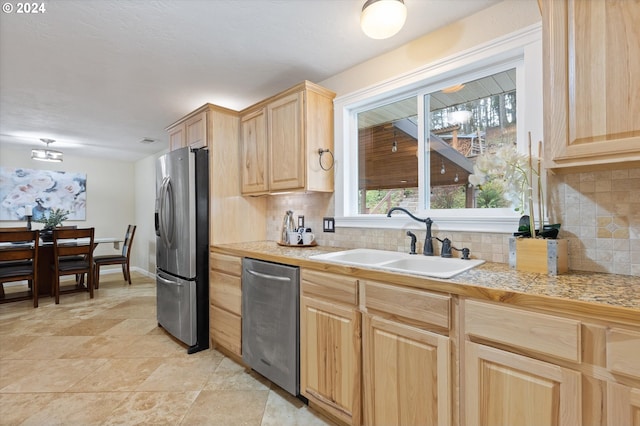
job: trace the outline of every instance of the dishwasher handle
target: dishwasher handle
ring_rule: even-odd
[[[290,282],[291,280],[290,278],[286,277],[278,276],[274,275],[266,274],[249,269],[245,269],[246,272],[251,275],[261,278],[276,281],[286,282]]]

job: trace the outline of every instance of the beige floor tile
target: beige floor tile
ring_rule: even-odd
[[[322,426],[335,424],[325,417],[312,410],[300,400],[294,397],[276,386],[272,386],[266,405],[264,414],[261,426]]]
[[[158,328],[157,319],[126,319],[121,321],[116,325],[108,329],[101,333],[103,335],[146,335]]]
[[[217,425],[226,426],[235,425],[258,426],[261,424],[265,406],[269,391],[265,390],[242,391],[238,390],[212,391],[202,390],[195,402],[183,420],[182,425],[198,425],[202,426],[211,425]]]
[[[0,336],[0,359],[7,358],[12,358],[16,360],[15,353],[21,350],[28,345],[32,343],[34,339],[38,338],[34,336],[14,335],[3,336]]]
[[[54,334],[60,336],[94,336],[102,333],[116,326],[125,320],[118,319],[88,318],[61,328]]]
[[[215,361],[209,357],[205,358],[184,358],[180,357],[163,359],[159,366],[149,376],[146,380],[137,387],[136,391],[180,391],[201,390],[220,362],[221,358]]]
[[[101,393],[82,393],[78,394],[70,393],[60,393],[48,394],[53,396],[52,400],[45,406],[41,409],[32,411],[32,415],[25,420],[22,424],[24,426],[40,426],[44,425],[77,426],[99,425],[108,420],[116,408],[129,398],[130,394],[126,392],[105,392]]]
[[[105,363],[105,359],[93,360],[75,359],[55,359],[51,360],[0,360],[0,393],[30,392],[65,392],[76,383],[86,377]],[[16,372],[22,372],[19,378],[15,377]],[[10,372],[5,379],[5,370]]]
[[[53,393],[18,393],[12,394],[4,393],[0,393],[0,424],[5,425],[20,425],[35,413],[43,411],[47,406],[57,395]]]
[[[35,338],[23,348],[12,355],[13,359],[51,359],[62,358],[65,354],[78,348],[94,337],[89,336],[44,336]]]
[[[154,318],[156,315],[156,307],[155,296],[146,296],[144,297],[137,297],[135,301],[125,301],[108,309],[108,311],[102,312],[92,317],[94,318],[127,319],[145,319]]]
[[[164,358],[132,358],[130,359],[109,359],[102,365],[70,388],[68,392],[92,392],[115,391],[132,391],[139,387],[163,362]]]
[[[107,420],[101,425],[131,425],[135,424],[154,425],[179,425],[198,395],[197,391],[190,392],[137,392],[133,393],[126,399],[112,412]]]
[[[130,287],[119,274],[110,274],[101,278],[101,287],[91,300],[86,293],[62,296],[59,306],[49,297],[40,298],[40,308],[34,309],[29,301],[0,305],[0,425],[46,425],[83,426],[124,424],[175,425],[292,425],[297,424],[322,425],[331,423],[316,415],[297,399],[290,396],[264,378],[212,349],[188,355],[187,347],[156,325],[155,280],[135,273]]]
[[[270,383],[267,379],[252,371],[245,368],[232,360],[228,358],[224,358],[210,377],[203,390],[236,390],[257,391],[268,390],[270,387]]]
[[[29,335],[36,336],[53,335],[64,327],[71,326],[80,322],[82,320],[76,319],[61,319],[39,318],[30,318],[28,319],[19,319],[10,322],[8,326],[4,326],[1,334],[6,335]]]

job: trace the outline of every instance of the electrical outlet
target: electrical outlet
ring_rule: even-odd
[[[327,217],[323,218],[323,232],[335,232],[335,219],[332,217]]]
[[[304,217],[303,215],[298,215],[297,218],[298,228],[305,228],[305,224]]]

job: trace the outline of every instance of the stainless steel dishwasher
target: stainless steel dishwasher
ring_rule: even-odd
[[[299,393],[299,268],[295,267],[248,258],[244,258],[242,273],[242,354],[244,362],[256,371],[296,397]]]

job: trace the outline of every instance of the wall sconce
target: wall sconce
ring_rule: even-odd
[[[367,0],[364,4],[361,14],[361,27],[364,33],[371,38],[376,39],[386,39],[398,33],[405,23],[407,12],[406,7],[403,0]]]
[[[48,149],[51,143],[56,142],[52,139],[48,139],[42,138],[40,140],[47,145],[47,149],[33,149],[31,155],[31,159],[42,161],[55,162],[63,162],[63,152]]]
[[[442,164],[440,172],[443,176],[446,172],[444,161],[442,161]]]
[[[396,132],[394,129],[394,139],[392,145],[392,153],[393,153],[397,152],[398,148],[398,146],[396,136]]]

